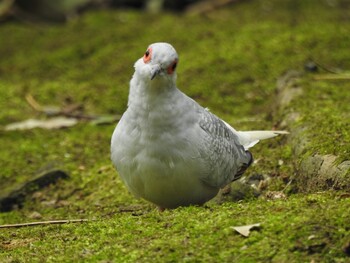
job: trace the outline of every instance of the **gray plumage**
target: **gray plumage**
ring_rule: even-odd
[[[248,167],[252,160],[252,157],[250,153],[244,150],[244,147],[240,144],[238,136],[231,131],[219,118],[201,107],[199,124],[202,129],[207,133],[203,140],[206,147],[202,149],[202,158],[205,159],[208,166],[208,172],[207,176],[203,178],[205,182],[214,187],[221,188],[233,181],[239,179],[242,174],[240,169]],[[214,174],[220,174],[220,176],[211,176]]]
[[[209,112],[179,90],[176,86],[176,68],[178,61],[178,56],[175,50],[169,43],[156,43],[149,46],[144,56],[135,62],[135,72],[130,82],[130,89],[127,109],[114,131],[111,142],[111,159],[126,186],[135,196],[143,198],[163,208],[174,208],[180,206],[205,203],[216,195],[221,187],[240,177],[252,162],[252,156],[248,150],[260,140],[270,138],[286,132],[270,131],[249,131],[245,132],[237,131],[213,114]]]

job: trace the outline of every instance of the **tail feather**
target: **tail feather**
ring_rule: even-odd
[[[265,131],[261,130],[253,131],[237,131],[231,126],[228,123],[224,122],[227,127],[235,134],[238,136],[240,142],[246,150],[247,150],[252,147],[256,144],[261,140],[272,138],[278,136],[278,135],[289,134],[289,132],[287,131]]]
[[[285,134],[289,134],[289,132],[285,131],[237,131],[237,135],[239,136],[241,144],[243,145],[246,150],[247,150],[252,147],[256,144],[261,140],[267,139],[275,137],[279,135]]]

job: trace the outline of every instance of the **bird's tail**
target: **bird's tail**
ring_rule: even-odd
[[[285,131],[237,131],[236,133],[238,136],[242,145],[244,146],[245,150],[247,150],[252,147],[256,144],[261,140],[272,138],[283,134],[289,134],[289,132]]]

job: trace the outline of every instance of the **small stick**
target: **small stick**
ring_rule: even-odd
[[[338,74],[339,72],[335,70],[329,68],[316,61],[313,59],[311,60],[320,68],[330,73],[334,74]]]
[[[31,94],[27,94],[25,97],[25,98],[28,103],[33,109],[37,111],[42,112],[43,110],[42,106],[35,100]]]
[[[87,115],[80,113],[76,113],[74,112],[82,107],[82,105],[80,104],[76,104],[68,105],[65,109],[61,109],[57,110],[54,114],[50,113],[50,115],[46,109],[45,111],[45,107],[44,107],[37,102],[31,94],[26,94],[25,98],[27,102],[34,110],[47,115],[63,116],[72,118],[81,119],[94,120],[98,118],[98,116],[91,115]]]
[[[105,117],[103,116],[85,114],[79,111],[77,113],[77,110],[81,110],[84,106],[80,104],[73,104],[69,105],[62,109],[56,109],[56,107],[52,108],[43,106],[38,103],[31,94],[26,94],[25,98],[28,104],[36,111],[44,114],[50,117],[51,116],[62,116],[70,118],[74,118],[79,120],[83,120],[92,121],[97,120],[98,123],[99,119]],[[115,116],[117,117],[112,119],[113,122],[119,120],[121,116]],[[110,122],[106,121],[104,122],[108,123]],[[103,123],[103,121],[102,121],[99,123]],[[108,114],[107,117],[109,117]]]
[[[350,74],[326,74],[322,75],[317,75],[313,78],[316,80],[350,80]]]
[[[0,225],[0,228],[15,228],[31,226],[43,225],[56,224],[76,223],[77,223],[90,221],[87,219],[72,219],[70,220],[56,220],[44,221],[34,222],[24,223],[14,224]]]

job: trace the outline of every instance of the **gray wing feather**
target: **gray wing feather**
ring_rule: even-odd
[[[245,151],[243,146],[239,142],[237,135],[232,132],[218,117],[208,111],[203,109],[200,113],[200,117],[199,126],[205,131],[203,141],[205,145],[201,153],[201,156],[207,164],[207,173],[203,176],[202,180],[208,184],[215,187],[222,187],[239,178],[243,173],[244,169],[249,166],[252,159],[251,154]]]

